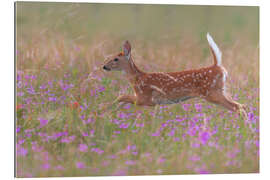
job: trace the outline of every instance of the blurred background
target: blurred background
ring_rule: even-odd
[[[48,3],[18,2],[16,7],[17,11],[17,37],[31,38],[36,33],[60,34],[70,39],[86,43],[92,40],[99,34],[105,34],[123,39],[127,38],[132,39],[148,39],[152,41],[163,42],[164,40],[171,41],[177,41],[189,34],[194,37],[204,41],[206,32],[210,32],[222,42],[229,43],[238,37],[245,35],[253,44],[257,45],[259,28],[259,7],[202,6],[160,5],[119,4],[72,3]]]

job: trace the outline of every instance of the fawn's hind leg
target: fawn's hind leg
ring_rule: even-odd
[[[247,118],[246,107],[243,105],[233,100],[229,95],[224,92],[220,91],[213,91],[215,92],[211,92],[206,98],[207,101],[220,105],[234,112],[238,112],[246,118]]]

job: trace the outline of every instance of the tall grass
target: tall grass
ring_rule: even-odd
[[[250,173],[259,171],[259,69],[258,40],[258,7],[183,6],[161,5],[135,5],[56,3],[37,3],[21,2],[16,4],[17,39],[16,43],[17,99],[16,135],[17,177],[116,175],[173,174],[202,173]],[[248,106],[248,119],[244,120],[236,114],[200,99],[195,99],[179,104],[152,108],[129,105],[120,110],[107,113],[99,112],[105,105],[111,102],[120,94],[133,92],[123,74],[116,72],[105,73],[99,69],[107,56],[119,52],[123,40],[129,39],[132,46],[132,55],[137,65],[145,71],[175,71],[206,66],[213,63],[205,36],[208,31],[212,34],[223,53],[223,64],[229,73],[228,88],[234,99]]]

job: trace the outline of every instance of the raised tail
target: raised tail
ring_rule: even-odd
[[[214,41],[210,34],[208,32],[207,34],[207,39],[212,53],[214,58],[214,65],[218,65],[219,66],[221,65],[222,57],[222,53],[215,42]]]

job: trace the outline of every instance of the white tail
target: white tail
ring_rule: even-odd
[[[207,34],[207,39],[209,44],[214,57],[215,63],[216,64],[219,66],[221,65],[222,57],[222,53],[215,42],[214,41],[210,34],[208,32]]]

